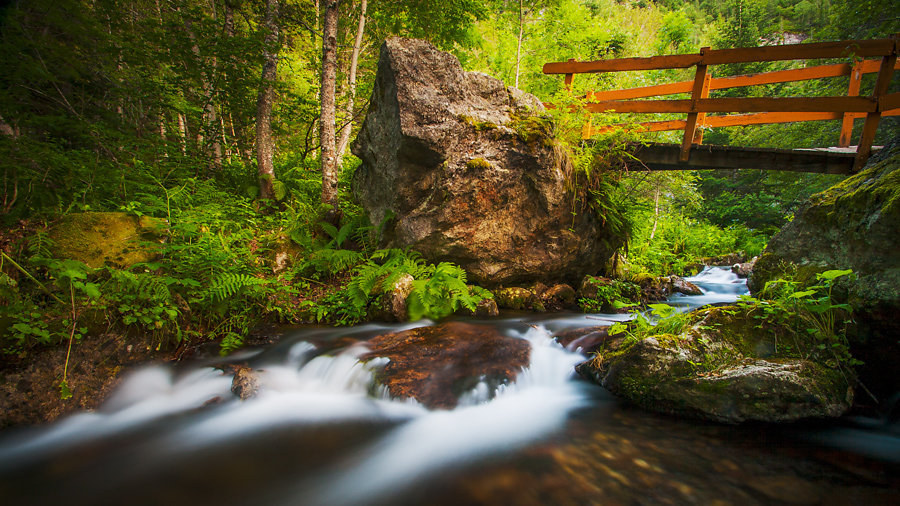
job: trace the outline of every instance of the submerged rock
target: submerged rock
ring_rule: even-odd
[[[690,416],[728,423],[738,423],[747,421],[784,422],[806,418],[842,416],[849,408],[853,400],[852,378],[807,354],[805,359],[777,349],[772,336],[757,328],[753,319],[745,310],[732,307],[709,309],[695,313],[695,322],[678,335],[664,334],[648,337],[636,342],[623,338],[607,342],[594,359],[581,364],[576,368],[580,374],[597,382],[615,394],[650,410],[666,413]]]
[[[231,387],[231,392],[242,400],[246,400],[256,396],[259,390],[259,380],[257,374],[252,368],[244,366],[234,366],[234,374]]]
[[[686,295],[702,295],[703,293],[699,287],[692,283],[678,276],[673,275],[669,277],[669,285],[672,293],[680,293]]]
[[[381,226],[381,246],[413,248],[431,262],[452,261],[463,267],[477,284],[487,287],[530,283],[540,279],[573,283],[600,270],[621,243],[586,206],[573,209],[573,202],[587,202],[586,194],[571,195],[565,174],[570,162],[551,134],[551,121],[541,115],[544,106],[533,96],[505,86],[501,81],[481,73],[465,72],[456,57],[420,40],[391,38],[382,46],[371,104],[353,151],[362,160],[351,187],[373,223]]]
[[[831,269],[852,269],[856,279],[844,279],[835,288],[835,295],[848,301],[853,307],[857,330],[857,336],[849,335],[852,354],[865,363],[859,370],[862,382],[871,390],[884,396],[900,391],[900,376],[896,372],[896,365],[900,360],[900,318],[900,238],[900,137],[871,159],[863,171],[812,197],[797,211],[793,220],[782,228],[770,241],[755,265],[748,284],[752,292],[758,293],[767,282],[788,274],[798,279],[814,279],[815,273]]]
[[[588,327],[572,329],[559,332],[554,334],[553,338],[566,349],[570,351],[580,352],[585,355],[600,351],[605,344],[610,341],[616,339],[608,334],[609,325]]]
[[[448,323],[378,336],[367,342],[371,350],[359,359],[365,362],[385,357],[390,361],[376,373],[376,382],[387,388],[391,396],[397,398],[414,398],[430,409],[453,409],[457,404],[460,396],[473,391],[481,382],[487,386],[487,395],[491,395],[498,385],[513,383],[518,373],[529,364],[530,344],[524,340],[503,336],[494,327],[457,322]]]

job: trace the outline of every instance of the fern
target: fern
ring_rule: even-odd
[[[432,319],[439,319],[448,316],[463,307],[471,311],[475,311],[477,304],[485,297],[478,292],[472,293],[466,283],[466,274],[463,269],[453,263],[443,262],[435,266],[431,276],[427,279],[421,279],[414,281],[412,291],[407,300],[410,319],[415,320],[425,317]]]
[[[330,277],[347,270],[359,263],[362,259],[362,255],[358,252],[349,250],[325,248],[320,250],[315,251],[307,258],[302,267],[305,272],[311,270],[317,275],[323,275]]]
[[[213,301],[223,301],[231,298],[238,294],[243,288],[257,287],[268,283],[268,280],[254,277],[246,274],[224,273],[214,279],[208,289],[208,292]]]

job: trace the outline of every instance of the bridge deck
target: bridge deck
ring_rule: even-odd
[[[682,145],[653,143],[638,146],[633,154],[646,167],[630,167],[631,170],[692,170],[715,169],[757,169],[836,174],[851,174],[856,156],[855,146],[848,148],[791,149],[778,149],[707,145],[693,145],[688,161],[681,161]],[[873,145],[872,150],[881,148]]]

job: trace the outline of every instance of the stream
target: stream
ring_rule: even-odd
[[[629,319],[629,315],[563,313],[546,315],[531,314],[481,321],[531,345],[531,362],[513,384],[500,386],[492,396],[483,383],[463,395],[454,410],[429,410],[414,401],[398,400],[371,386],[376,363],[362,364],[356,358],[368,350],[358,342],[376,335],[428,324],[371,324],[350,328],[311,328],[289,331],[274,345],[229,356],[228,362],[245,362],[260,372],[259,395],[242,402],[231,393],[232,375],[214,367],[223,361],[149,366],[130,373],[98,411],[76,414],[49,426],[0,432],[0,497],[6,505],[174,505],[191,504],[260,505],[667,504],[897,504],[900,490],[900,426],[897,420],[846,417],[839,420],[781,425],[726,426],[652,414],[624,404],[600,387],[578,379],[572,368],[586,357],[557,344],[550,336],[560,331]],[[702,288],[703,296],[672,296],[670,303],[686,310],[713,303],[731,302],[748,290],[727,268],[708,268],[689,280]]]

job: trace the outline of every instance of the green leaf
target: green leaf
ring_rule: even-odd
[[[73,395],[66,380],[62,380],[59,385],[60,397],[62,400],[66,400],[72,397]]]
[[[652,309],[651,314],[658,316],[662,318],[666,318],[672,315],[677,309],[667,304],[660,304],[649,304],[648,306]]]
[[[626,332],[628,327],[625,323],[617,322],[610,326],[608,330],[608,335],[613,336]]]
[[[849,275],[853,273],[852,269],[845,270],[828,270],[823,272],[816,275],[817,279],[831,281],[839,277]]]
[[[795,292],[790,295],[789,298],[794,299],[802,298],[817,293],[817,291],[815,290],[807,290],[805,291]]]

